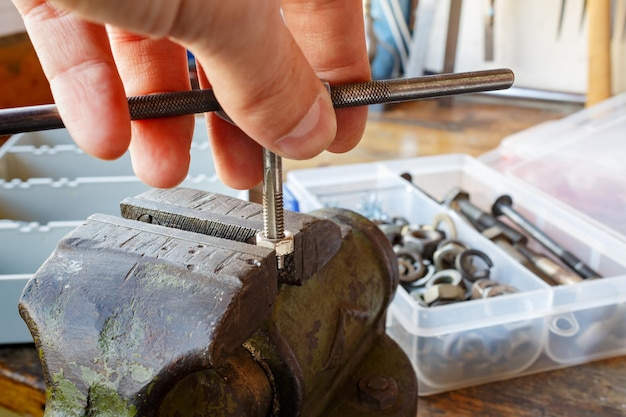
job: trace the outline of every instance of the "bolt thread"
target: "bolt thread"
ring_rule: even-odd
[[[285,237],[284,228],[284,220],[283,197],[281,193],[273,193],[271,198],[269,195],[264,195],[262,200],[263,208],[264,231],[267,239],[281,239]]]
[[[278,239],[281,239],[285,237],[284,228],[284,208],[283,197],[282,192],[275,195],[276,213],[276,234]]]
[[[264,234],[267,239],[281,239],[285,237],[284,228],[284,212],[283,201],[282,178],[282,161],[281,157],[264,148],[264,171],[263,200]]]

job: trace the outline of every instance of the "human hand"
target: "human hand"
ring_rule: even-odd
[[[185,1],[163,0],[13,0],[22,15],[51,87],[61,117],[77,144],[89,154],[104,159],[115,159],[130,149],[133,167],[138,177],[148,184],[157,187],[173,187],[185,178],[189,165],[189,151],[193,127],[193,115],[130,122],[125,96],[190,89],[186,49],[193,52],[200,67],[199,73],[201,88],[212,87],[218,100],[237,128],[212,114],[206,117],[218,174],[224,183],[234,188],[245,189],[256,185],[262,178],[261,146],[291,159],[307,159],[323,151],[346,152],[357,144],[364,131],[367,108],[333,110],[331,100],[320,79],[333,83],[368,80],[370,75],[364,38],[361,0],[189,0]]]

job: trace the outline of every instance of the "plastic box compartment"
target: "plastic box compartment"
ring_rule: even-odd
[[[129,154],[125,153],[122,157],[112,161],[99,160],[88,155],[75,145],[71,144],[35,145],[25,145],[33,140],[20,140],[0,154],[0,179],[9,182],[17,180],[22,181],[37,178],[46,178],[57,179],[61,178],[98,177],[126,176],[134,177]],[[210,147],[207,141],[194,140],[191,145],[191,151],[192,157],[188,174],[189,178],[208,177],[214,178],[215,174]],[[29,139],[25,134],[22,139]]]
[[[459,239],[488,253],[494,262],[492,278],[519,288],[519,293],[500,297],[427,308],[419,304],[400,286],[389,309],[387,332],[401,345],[412,361],[418,377],[420,395],[427,395],[563,367],[626,353],[626,246],[623,241],[605,233],[574,212],[548,201],[521,182],[503,175],[473,158],[463,155],[446,155],[376,163],[293,171],[288,174],[287,187],[305,212],[328,206],[345,207],[371,218],[383,216],[402,216],[416,224],[430,224],[437,213],[446,210],[431,198],[439,199],[454,187],[460,187],[469,192],[473,202],[485,209],[502,193],[513,196],[516,208],[551,236],[606,278],[570,286],[550,286],[518,264],[453,212],[447,212],[455,221]],[[399,176],[405,172],[410,173],[418,189]]]
[[[2,247],[0,254],[0,309],[3,318],[0,322],[0,343],[21,343],[33,341],[27,327],[18,314],[17,302],[27,281],[52,252],[61,238],[78,226],[82,222],[52,222],[43,226],[36,223],[26,223],[11,221],[0,221],[0,240]]]

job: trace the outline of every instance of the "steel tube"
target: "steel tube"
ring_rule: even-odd
[[[492,70],[427,76],[423,77],[342,84],[330,86],[331,96],[335,108],[340,108],[408,101],[462,94],[508,89],[513,83],[514,79],[513,71],[507,69]],[[127,98],[131,120],[138,120],[217,111],[222,110],[212,89],[207,89],[154,94]],[[0,136],[26,132],[63,128],[64,126],[55,104],[0,110]]]

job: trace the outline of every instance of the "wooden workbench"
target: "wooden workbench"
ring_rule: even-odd
[[[372,112],[366,133],[360,145],[352,152],[342,155],[324,154],[310,161],[284,161],[285,170],[340,164],[459,152],[477,156],[497,147],[503,137],[543,121],[560,118],[580,108],[576,106],[552,105],[495,100],[482,98],[476,99],[456,98],[450,107],[442,107],[435,101],[397,105],[380,112]],[[451,392],[418,399],[418,417],[439,416],[510,416],[527,417],[598,416],[609,417],[626,415],[626,357],[624,357]],[[42,416],[45,399],[45,389],[36,351],[32,345],[0,347],[0,407],[12,410],[23,416]],[[0,69],[0,75],[9,76],[13,73]],[[19,60],[31,59],[30,52]],[[36,65],[28,65],[28,70],[35,70]],[[39,78],[35,76],[35,85],[39,85]],[[45,95],[46,88],[37,88]]]

